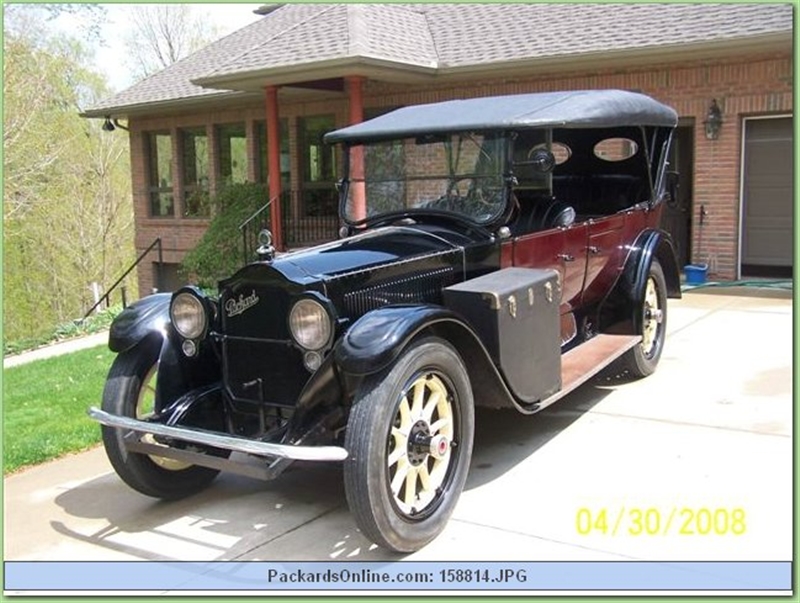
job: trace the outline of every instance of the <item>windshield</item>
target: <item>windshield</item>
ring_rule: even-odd
[[[344,209],[344,218],[349,222],[357,222],[391,213],[432,211],[454,213],[479,224],[490,223],[503,213],[505,201],[503,170],[505,139],[493,134],[462,133],[373,143],[349,147],[349,176]]]

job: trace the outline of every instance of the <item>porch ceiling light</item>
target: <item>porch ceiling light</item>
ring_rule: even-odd
[[[704,124],[706,138],[709,140],[718,140],[723,121],[722,116],[722,112],[717,103],[716,99],[712,99]]]

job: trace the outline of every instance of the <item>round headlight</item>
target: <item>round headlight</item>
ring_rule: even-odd
[[[177,332],[185,339],[196,339],[200,337],[204,334],[207,323],[207,319],[205,309],[203,303],[197,296],[187,292],[177,294],[173,300],[170,311],[172,323]]]
[[[327,344],[331,335],[331,321],[328,313],[320,303],[312,299],[302,299],[295,304],[290,312],[289,323],[292,336],[300,346],[308,350],[319,350]]]

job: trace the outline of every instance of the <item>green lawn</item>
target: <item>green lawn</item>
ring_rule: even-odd
[[[86,415],[87,407],[100,405],[105,378],[115,356],[105,345],[94,348],[5,369],[3,375],[3,465],[6,474],[26,465],[40,463],[67,453],[82,450],[100,441],[100,426]]]

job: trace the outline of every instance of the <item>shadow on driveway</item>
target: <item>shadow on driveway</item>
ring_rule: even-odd
[[[131,490],[111,472],[76,486],[57,496],[55,501],[69,519],[50,520],[50,528],[63,537],[83,544],[82,551],[92,550],[91,560],[126,557],[159,561],[225,560],[395,560],[403,557],[378,548],[360,534],[347,508],[340,464],[296,464],[273,482],[263,482],[231,474],[222,474],[206,491],[182,500],[169,502],[150,499]],[[475,447],[466,490],[486,486],[533,455],[611,392],[588,383],[555,405],[534,416],[522,416],[514,410],[477,409]],[[519,484],[520,491],[503,493],[509,496],[523,496],[525,485]]]

